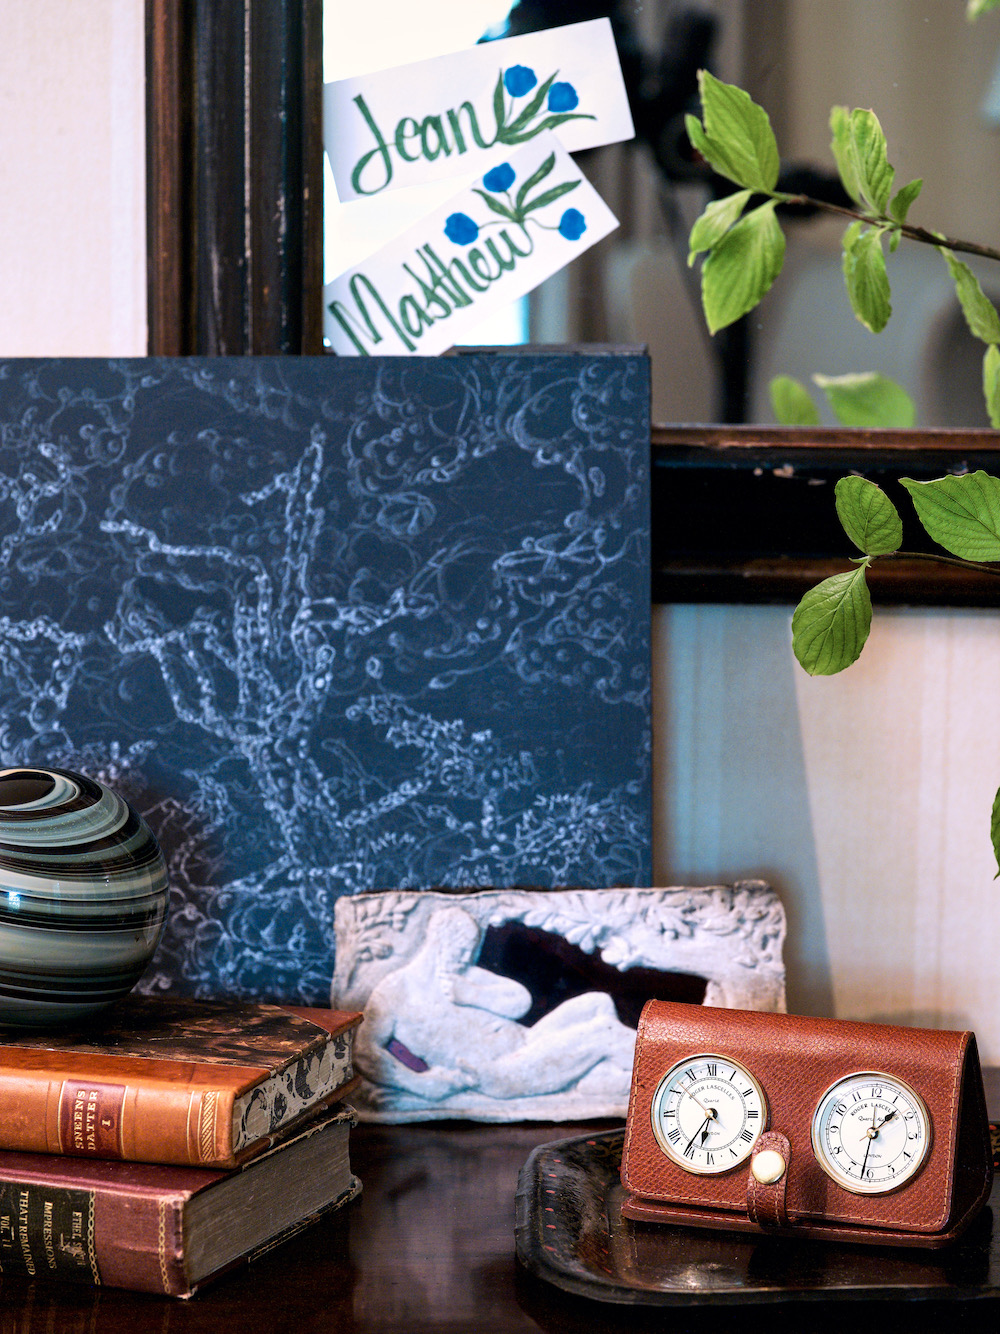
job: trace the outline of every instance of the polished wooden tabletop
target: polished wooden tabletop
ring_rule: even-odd
[[[251,1266],[227,1276],[186,1302],[113,1290],[7,1280],[0,1282],[0,1334],[204,1334],[248,1330],[374,1334],[505,1334],[665,1330],[709,1334],[738,1329],[743,1334],[837,1330],[843,1334],[937,1331],[996,1330],[1000,1322],[997,1302],[921,1302],[781,1303],[766,1307],[636,1310],[574,1296],[521,1270],[514,1254],[514,1199],[519,1170],[536,1145],[582,1132],[582,1126],[429,1124],[392,1127],[360,1126],[352,1139],[352,1164],[364,1183],[364,1193],[341,1214],[328,1217]]]

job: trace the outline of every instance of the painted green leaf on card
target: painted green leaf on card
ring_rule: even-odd
[[[899,480],[909,493],[920,521],[933,540],[949,552],[964,559],[985,562],[1000,560],[1000,480],[980,470],[973,473],[956,476],[952,475],[926,482],[903,478]]]
[[[551,188],[524,205],[522,210],[525,215],[530,212],[547,206],[556,200],[577,188],[581,184],[579,180],[564,182]]]
[[[555,154],[551,152],[536,169],[521,185],[514,200],[514,209],[520,209],[528,195],[545,177],[551,173],[555,165]]]
[[[806,593],[798,605],[792,617],[793,651],[801,666],[811,675],[832,675],[848,667],[860,656],[871,627],[872,609],[865,573],[868,561],[865,557],[854,570],[830,577]]]
[[[510,221],[517,221],[517,214],[503,203],[496,199],[491,195],[478,188],[474,188],[472,191],[478,195],[492,212]]]
[[[896,507],[879,486],[860,476],[847,476],[838,481],[835,488],[835,503],[838,516],[848,537],[866,555],[884,555],[898,550],[903,540],[902,522]]]

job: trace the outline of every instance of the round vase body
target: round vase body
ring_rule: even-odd
[[[128,993],[146,968],[162,933],[168,901],[166,865],[157,842],[141,817],[120,796],[95,780],[63,769],[0,769],[0,1027],[57,1027],[78,1022]]]

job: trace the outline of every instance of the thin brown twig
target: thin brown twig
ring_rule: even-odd
[[[978,571],[996,577],[1000,577],[1000,565],[996,565],[933,553],[898,550],[885,555],[897,558],[927,560],[950,565],[965,569]]]
[[[945,236],[911,224],[900,224],[888,217],[877,217],[839,205],[815,199],[806,195],[782,195],[778,196],[780,202],[803,206],[843,216],[874,226],[889,226],[898,229],[904,237],[925,244],[1000,261],[1000,250],[992,247]]]

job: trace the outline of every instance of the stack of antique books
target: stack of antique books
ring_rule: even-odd
[[[352,1067],[353,1037],[361,1014],[236,1002],[210,1002],[131,996],[85,1027],[63,1033],[0,1032],[0,1268],[5,1276],[58,1277],[186,1297],[207,1280],[253,1257],[356,1195],[361,1186],[350,1170],[348,1142],[355,1115],[343,1100],[356,1083]]]

